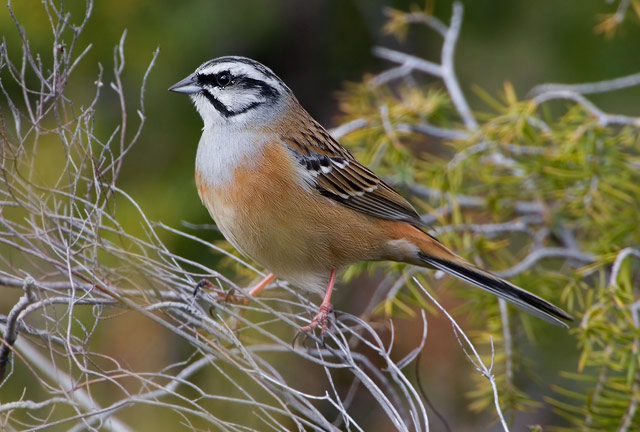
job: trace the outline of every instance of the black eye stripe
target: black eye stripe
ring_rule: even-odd
[[[237,56],[226,56],[210,60],[200,67],[201,70],[210,68],[216,65],[227,63],[228,64],[238,63],[250,66],[265,77],[273,80],[277,82],[276,88],[278,89],[278,93],[283,92],[288,94],[292,94],[291,90],[279,79],[277,75],[268,68],[257,61],[248,58]],[[215,86],[215,83],[211,84]]]
[[[210,73],[206,74],[200,73],[196,73],[196,80],[203,88],[202,94],[206,97],[211,104],[222,116],[227,118],[242,114],[254,109],[263,104],[272,104],[280,96],[280,92],[275,88],[264,81],[259,79],[251,78],[245,75],[234,75],[228,70],[224,70],[217,73]],[[234,93],[228,94],[233,98],[234,94],[242,95],[239,92],[253,91],[253,95],[259,94],[262,98],[235,109],[232,105],[226,105],[217,96],[217,92],[213,89],[230,89],[236,89]]]
[[[206,85],[214,87],[225,87],[229,85],[234,83],[235,77],[228,71],[223,71],[216,74],[198,74],[196,75],[198,82],[202,85]]]
[[[270,78],[278,80],[280,79],[269,69],[260,63],[251,59],[245,58],[243,57],[227,56],[211,60],[203,66],[208,67],[220,63],[228,62],[232,62],[244,64],[251,66],[259,71],[264,75]]]
[[[262,97],[268,99],[277,97],[280,93],[277,89],[263,81],[242,75],[234,76],[228,71],[223,71],[216,74],[198,74],[197,79],[200,84],[215,87],[223,88],[229,86],[237,86],[243,89],[258,89]],[[221,81],[228,82],[227,84],[222,85]]]
[[[207,74],[208,75],[198,74],[196,75],[198,83],[204,86],[205,85],[214,86],[216,85],[215,80],[215,75]]]
[[[280,94],[275,88],[263,81],[251,78],[244,76],[237,76],[237,85],[244,89],[259,89],[261,95],[267,99],[276,97]]]

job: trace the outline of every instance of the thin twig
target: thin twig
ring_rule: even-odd
[[[640,126],[640,117],[632,117],[624,115],[617,115],[607,114],[579,93],[569,90],[552,90],[539,94],[533,98],[533,101],[539,104],[558,99],[571,100],[581,105],[597,118],[599,123],[603,126],[620,125],[628,125],[638,127]]]
[[[604,93],[623,89],[635,86],[640,85],[640,73],[636,73],[609,80],[605,80],[591,83],[571,84],[549,83],[537,85],[528,93],[534,97],[548,92],[567,91],[577,93],[582,95]]]
[[[509,430],[500,406],[498,392],[495,377],[492,372],[491,368],[486,366],[476,349],[467,336],[455,320],[447,311],[422,285],[416,278],[412,278],[414,282],[422,291],[450,321],[457,339],[467,358],[482,375],[489,380],[492,389],[495,408],[502,427],[504,431],[508,432]],[[493,342],[491,343],[492,355],[492,366],[494,354]],[[468,347],[474,356],[471,356],[467,351]],[[462,335],[462,341],[460,338]]]
[[[23,280],[23,288],[25,292],[11,310],[7,317],[4,335],[4,342],[0,347],[0,381],[2,381],[5,375],[7,365],[12,348],[17,338],[20,327],[20,320],[22,312],[32,303],[35,301],[33,290],[34,281],[32,277],[28,276]]]

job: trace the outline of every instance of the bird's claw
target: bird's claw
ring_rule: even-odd
[[[312,320],[308,325],[300,327],[299,331],[306,333],[311,333],[315,328],[320,327],[321,329],[321,336],[323,336],[327,329],[329,315],[333,312],[333,308],[331,304],[322,304],[316,314]]]
[[[235,294],[236,290],[235,288],[231,288],[228,292],[224,292],[207,279],[202,279],[196,286],[194,292],[194,296],[197,295],[198,291],[206,287],[209,290],[213,292],[216,297],[216,301],[220,303],[226,303],[247,306],[249,303],[249,298]]]

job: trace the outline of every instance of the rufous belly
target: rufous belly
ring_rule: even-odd
[[[358,261],[394,258],[388,256],[389,224],[397,223],[371,217],[346,207],[321,195],[297,174],[297,163],[280,144],[266,145],[258,160],[253,159],[235,168],[233,178],[228,184],[211,186],[196,171],[196,181],[200,197],[226,239],[241,252],[278,276],[309,289],[322,289],[328,278],[330,271]]]

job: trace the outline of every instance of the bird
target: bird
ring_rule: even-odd
[[[328,318],[332,311],[331,298],[338,270],[361,261],[395,261],[440,270],[485,290],[525,311],[554,325],[566,327],[572,316],[553,304],[463,259],[427,232],[427,227],[414,207],[388,184],[361,163],[303,108],[289,87],[271,69],[256,61],[242,56],[224,56],[206,62],[168,90],[189,96],[204,123],[195,161],[195,181],[199,196],[226,240],[240,252],[268,270],[268,275],[248,293],[254,297],[277,276],[305,290],[324,294],[320,307],[309,324],[299,329],[309,333],[320,327],[322,335],[326,331]]]

